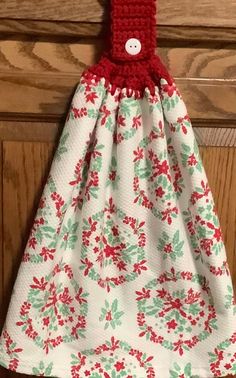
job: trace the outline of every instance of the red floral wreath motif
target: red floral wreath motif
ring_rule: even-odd
[[[160,344],[166,348],[178,353],[181,356],[200,342],[208,337],[213,331],[217,329],[217,321],[214,303],[208,283],[203,276],[186,271],[176,271],[173,267],[171,270],[162,274],[158,278],[151,281],[140,290],[136,291],[138,308],[137,321],[140,331],[139,336],[144,337],[154,343]],[[188,281],[189,283],[189,288],[186,287]],[[183,283],[181,289],[181,280]],[[178,287],[175,286],[178,281]]]
[[[78,287],[78,282],[74,279],[72,269],[67,263],[59,262],[48,276],[42,277],[34,277],[27,298],[22,304],[20,311],[19,319],[16,323],[27,336],[34,341],[35,345],[44,350],[46,354],[52,349],[63,343],[71,342],[80,338],[84,338],[87,324],[86,317],[88,310],[88,305],[87,301],[88,293],[84,292],[83,287]],[[58,274],[62,281],[57,278]]]
[[[92,376],[98,378],[121,378],[119,377],[133,378],[141,376],[147,378],[154,378],[156,377],[154,369],[151,363],[153,356],[149,356],[144,352],[132,348],[128,343],[116,339],[113,335],[111,339],[106,341],[101,345],[93,349],[86,350],[71,355],[72,359],[71,364],[71,374],[72,378],[82,378],[86,376]],[[133,373],[137,371],[138,375]]]
[[[24,350],[15,344],[17,343],[12,339],[12,338],[6,329],[3,329],[3,334],[2,332],[3,339],[1,344],[0,345],[0,352],[5,352],[6,350],[7,356],[8,354],[9,361],[7,365],[4,362],[3,366],[13,371],[17,371],[17,369],[19,365],[19,353],[20,353]],[[5,350],[4,351],[3,349],[3,345],[5,348]]]
[[[179,210],[176,204],[176,199],[180,194],[180,189],[175,180],[173,184],[173,181],[171,173],[171,168],[169,164],[169,159],[173,161],[173,166],[175,169],[176,158],[173,152],[168,158],[168,152],[164,143],[163,148],[158,154],[154,152],[152,146],[159,138],[164,140],[165,137],[163,121],[160,121],[158,127],[154,126],[147,137],[143,138],[136,150],[133,151],[134,159],[134,171],[133,188],[135,195],[134,202],[150,210],[154,216],[170,225],[172,224],[174,218],[178,217]],[[177,179],[182,178],[178,176]]]
[[[212,373],[215,377],[219,377],[224,376],[227,374],[236,374],[236,332],[234,332],[230,337],[218,344],[214,351],[208,353],[210,360],[209,358],[210,369]]]
[[[143,227],[145,222],[139,220],[126,214],[114,204],[112,196],[105,206],[104,210],[96,213],[87,219],[83,219],[83,225],[81,257],[81,264],[80,269],[84,271],[84,275],[96,281],[100,287],[104,288],[109,292],[111,288],[114,288],[126,282],[134,281],[143,271],[147,270],[145,256],[146,236]],[[113,269],[114,265],[120,274],[114,275]],[[103,276],[100,274],[102,266]]]

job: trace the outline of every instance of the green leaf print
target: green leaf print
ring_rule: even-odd
[[[170,378],[180,378],[178,377],[185,378],[201,378],[197,375],[192,375],[192,368],[191,363],[189,363],[184,367],[180,366],[176,363],[174,363],[173,366],[174,370],[170,370]]]
[[[98,116],[98,112],[99,114],[98,110],[94,109],[88,109],[88,117],[91,118],[97,118]]]
[[[63,248],[68,249],[66,248],[73,249],[75,248],[75,242],[77,241],[78,237],[76,233],[78,226],[79,223],[77,222],[73,224],[71,219],[69,219],[67,225],[63,225],[62,230],[60,237],[63,241],[61,243],[60,247]]]
[[[45,376],[51,376],[53,365],[52,361],[47,367],[45,366],[43,361],[40,361],[40,362],[38,367],[33,367],[32,369],[32,373],[35,375],[40,376],[38,375]]]
[[[111,309],[113,312],[116,312],[118,307],[118,301],[119,300],[115,299],[112,304]]]
[[[131,98],[126,98],[128,99],[123,100],[120,105],[120,113],[126,118],[131,116],[131,108],[133,107],[137,107],[138,102]]]
[[[197,315],[199,313],[200,309],[198,305],[199,304],[191,304],[189,307],[189,312],[193,315]]]
[[[111,163],[109,169],[108,177],[106,183],[106,187],[110,185],[111,185],[113,189],[118,189],[118,184],[120,180],[120,176],[117,173],[117,161],[115,157],[116,156],[112,156]]]
[[[172,238],[165,232],[162,233],[162,237],[160,239],[159,237],[159,242],[157,248],[162,254],[163,259],[165,259],[169,258],[174,261],[176,261],[176,258],[179,257],[183,256],[183,252],[184,242],[182,239],[180,242],[180,237],[179,230],[177,230],[173,236],[173,238]]]
[[[152,167],[151,162],[147,159],[140,161],[135,168],[135,172],[138,177],[143,178],[147,178],[151,176],[152,172]]]
[[[115,329],[116,327],[121,325],[122,323],[120,320],[120,319],[124,314],[124,312],[123,311],[119,311],[118,306],[118,300],[116,299],[110,304],[106,299],[105,302],[105,307],[101,308],[101,314],[99,318],[100,321],[105,321],[104,329],[106,329],[110,327],[110,325],[112,329]]]
[[[136,131],[136,129],[132,128],[134,129],[128,130],[126,130],[123,134],[125,140],[127,140],[131,138],[135,135]]]
[[[174,235],[173,239],[173,243],[176,244],[179,242],[179,231],[178,229]]]
[[[179,374],[176,372],[172,370],[170,370],[170,378],[179,378]]]
[[[55,153],[55,157],[59,162],[61,159],[62,154],[63,154],[68,151],[67,147],[65,146],[68,138],[69,136],[69,132],[65,133],[63,133],[60,139],[60,140],[59,144]]]
[[[181,145],[183,149],[187,154],[191,152],[191,150],[190,146],[183,143]]]

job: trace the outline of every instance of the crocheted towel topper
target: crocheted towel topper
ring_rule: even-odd
[[[201,378],[218,377],[236,373],[236,303],[221,230],[214,202],[187,110],[182,97],[173,79],[156,55],[155,8],[154,0],[112,0],[112,17],[111,44],[98,63],[84,71],[75,91],[65,124],[38,207],[14,286],[8,311],[0,339],[0,364],[10,370],[32,375],[65,378]]]

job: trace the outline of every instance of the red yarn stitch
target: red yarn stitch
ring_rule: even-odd
[[[111,17],[112,21],[111,30],[111,49],[104,52],[102,57],[98,63],[84,71],[85,76],[95,75],[100,78],[105,78],[107,87],[111,83],[111,93],[115,92],[116,88],[126,88],[127,92],[127,96],[143,97],[145,89],[148,88],[153,96],[155,92],[155,86],[160,84],[160,78],[166,79],[170,86],[173,84],[173,79],[161,61],[159,57],[155,55],[156,39],[156,4],[155,0],[112,0],[112,8]],[[139,54],[135,55],[130,55],[125,48],[126,41],[131,38],[137,38],[141,43],[142,48]]]

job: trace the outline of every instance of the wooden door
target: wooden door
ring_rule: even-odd
[[[0,222],[0,261],[1,277],[0,281],[1,325],[3,324],[13,285],[30,228],[49,169],[58,139],[65,121],[66,112],[75,88],[82,71],[86,66],[96,62],[103,48],[104,38],[108,24],[108,0],[84,0],[65,2],[58,0],[25,1],[11,0],[2,0],[0,7],[0,158],[0,197],[1,201]],[[218,0],[200,0],[196,2],[192,0],[160,0],[158,6],[158,52],[175,78],[185,100],[194,128],[220,219],[226,245],[229,264],[236,291],[236,264],[235,260],[236,242],[236,64],[235,42],[236,34],[235,20],[236,2],[232,0],[225,2]],[[0,378],[24,376],[0,368]]]

